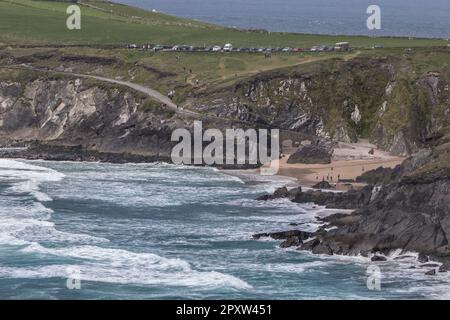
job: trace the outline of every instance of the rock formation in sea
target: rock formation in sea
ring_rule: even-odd
[[[315,239],[307,242],[298,241],[296,233],[287,237],[284,246],[288,243],[300,250],[309,250],[313,253],[347,255],[357,255],[386,254],[400,248],[403,252],[412,251],[419,252],[421,255],[444,263],[442,268],[446,270],[450,265],[450,132],[449,128],[442,128],[438,139],[432,139],[427,148],[421,150],[410,157],[404,163],[393,170],[377,170],[367,173],[360,179],[372,183],[358,191],[353,190],[345,193],[335,193],[319,191],[310,191],[304,192],[299,188],[287,191],[292,202],[311,202],[331,208],[346,209],[356,209],[352,214],[338,214],[322,219],[326,225],[310,236]]]

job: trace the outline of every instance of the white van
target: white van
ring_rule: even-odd
[[[233,49],[233,48],[232,44],[228,43],[223,47],[223,51],[227,52],[231,52]]]

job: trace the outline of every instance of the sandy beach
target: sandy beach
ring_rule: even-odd
[[[298,184],[306,187],[310,187],[319,182],[324,180],[336,185],[336,188],[344,190],[350,187],[348,181],[354,180],[364,172],[376,169],[380,167],[393,168],[403,162],[407,158],[392,155],[388,152],[379,150],[373,145],[364,140],[362,140],[357,143],[339,143],[334,151],[331,164],[300,164],[302,163],[291,164],[287,163],[290,154],[283,154],[279,162],[279,171],[277,175],[295,178]],[[351,187],[359,187],[358,183],[351,183]],[[346,182],[337,183],[339,179]],[[369,153],[372,149],[373,154]]]

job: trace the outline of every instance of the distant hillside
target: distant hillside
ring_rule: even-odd
[[[320,44],[332,44],[339,41],[350,41],[355,47],[370,47],[376,44],[382,44],[387,47],[440,46],[446,46],[449,42],[442,40],[395,38],[379,38],[340,36],[325,36],[282,33],[270,33],[262,31],[244,31],[171,16],[161,13],[148,11],[112,2],[96,0],[86,0],[78,1],[82,11],[82,30],[67,30],[66,25],[68,1],[5,0],[0,0],[0,42],[7,44],[111,44],[142,43],[206,45],[223,44],[230,41],[237,46],[279,46],[308,47]]]

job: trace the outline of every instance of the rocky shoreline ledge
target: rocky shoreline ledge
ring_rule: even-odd
[[[115,164],[128,163],[141,163],[162,162],[166,162],[170,161],[170,157],[156,156],[149,156],[126,153],[110,153],[84,149],[81,145],[77,146],[50,145],[46,144],[36,143],[26,147],[21,147],[17,148],[13,147],[0,149],[0,158],[35,160],[60,161],[98,162],[117,163]]]
[[[299,203],[312,203],[334,209],[354,209],[352,214],[339,213],[320,219],[325,224],[315,232],[305,232],[301,230],[291,230],[272,233],[255,234],[252,238],[270,237],[277,240],[283,240],[280,246],[284,248],[290,247],[309,251],[315,254],[362,256],[369,257],[373,261],[384,261],[391,252],[398,250],[402,252],[418,252],[418,262],[425,263],[438,260],[438,264],[426,264],[432,267],[426,274],[431,275],[450,270],[450,248],[448,240],[450,236],[450,171],[449,136],[444,136],[428,148],[420,151],[409,158],[401,165],[393,169],[380,168],[365,174],[358,179],[368,184],[360,190],[353,190],[343,193],[339,193],[322,190],[304,190],[300,187],[291,189],[281,188],[270,195],[263,195],[257,200],[266,201],[283,198]]]
[[[0,147],[0,158],[13,159],[38,160],[57,161],[92,162],[102,162],[115,164],[138,163],[155,163],[157,162],[172,163],[171,157],[166,155],[150,155],[122,152],[104,152],[86,149],[81,145],[63,145],[42,143],[37,141],[36,142],[28,143],[27,146],[19,145],[11,145]],[[255,169],[261,167],[258,165],[241,164],[230,165],[224,164],[212,166],[219,169],[228,170],[238,170]],[[205,166],[203,165],[191,165],[194,166]]]

